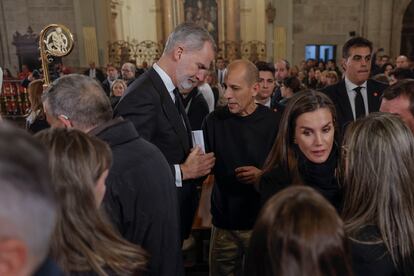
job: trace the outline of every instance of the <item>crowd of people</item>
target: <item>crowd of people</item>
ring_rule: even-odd
[[[138,73],[134,63],[123,63],[121,70],[108,63],[105,74],[92,63],[84,74],[60,75],[44,92],[42,79],[27,82],[32,109],[27,118],[27,132],[3,122],[0,128],[0,275],[185,275],[182,247],[190,236],[200,197],[199,188],[210,174],[214,176],[211,204],[212,223],[209,256],[209,275],[412,275],[414,268],[414,86],[413,68],[406,56],[399,56],[394,64],[388,56],[374,49],[370,41],[361,37],[350,38],[343,46],[341,70],[332,59],[328,62],[309,60],[293,67],[285,59],[273,63],[236,60],[228,63],[221,57],[215,58],[216,43],[206,30],[191,23],[183,23],[176,27],[167,40],[163,54],[152,66]],[[23,80],[32,74],[26,71]],[[214,60],[215,70],[210,69]]]

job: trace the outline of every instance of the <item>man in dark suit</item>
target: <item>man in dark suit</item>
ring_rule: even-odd
[[[89,64],[89,69],[87,69],[84,73],[84,75],[88,76],[100,82],[101,83],[105,80],[105,76],[103,72],[100,69],[96,68],[95,62],[91,61]]]
[[[103,204],[109,218],[123,237],[132,243],[142,246],[150,255],[150,259],[148,275],[183,275],[178,204],[175,190],[174,179],[167,161],[158,148],[141,137],[131,122],[120,118],[113,119],[111,104],[101,87],[92,79],[79,75],[68,75],[56,80],[44,99],[44,103],[47,119],[53,127],[73,127],[95,136],[109,144],[113,155],[113,161],[106,182],[106,191]]]
[[[117,68],[114,65],[114,64],[109,63],[106,68],[107,78],[102,82],[102,86],[104,90],[108,97],[110,96],[111,87],[113,82],[119,77]]]
[[[121,68],[121,74],[122,78],[127,84],[128,87],[131,83],[132,84],[136,77],[136,65],[130,62],[126,62],[128,63],[124,63]]]
[[[283,112],[283,108],[277,103],[282,99],[281,91],[281,87],[283,82],[286,78],[290,76],[290,65],[288,61],[284,59],[278,59],[274,64],[275,72],[276,86],[271,98],[271,108],[274,110]]]
[[[223,85],[225,76],[226,74],[226,64],[223,58],[219,57],[218,57],[216,61],[216,72],[217,82],[221,85]]]
[[[340,82],[331,86],[326,87],[321,91],[328,95],[334,103],[336,108],[338,124],[343,135],[346,127],[351,122],[370,113],[379,111],[382,92],[388,85],[369,79],[371,66],[372,51],[373,47],[370,41],[361,37],[350,38],[344,45],[342,52],[343,57],[344,79]]]
[[[198,205],[198,196],[196,186],[200,182],[199,178],[208,174],[214,164],[214,153],[203,154],[202,150],[198,147],[190,151],[192,147],[191,136],[191,127],[178,93],[178,89],[189,89],[196,86],[199,82],[204,80],[206,74],[214,57],[214,40],[206,30],[194,24],[185,23],[178,25],[168,39],[163,54],[150,70],[146,72],[130,85],[114,110],[115,116],[121,116],[132,121],[135,127],[143,137],[157,146],[167,159],[175,177],[181,216],[181,231],[183,240],[189,236],[195,212]]]

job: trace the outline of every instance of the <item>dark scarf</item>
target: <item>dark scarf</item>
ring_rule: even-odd
[[[194,87],[190,93],[185,97],[181,94],[180,94],[184,108],[188,108],[187,107],[190,102],[198,93],[198,87]]]
[[[338,147],[334,144],[331,152],[327,160],[323,163],[319,164],[311,162],[301,151],[296,145],[296,152],[298,159],[298,170],[302,179],[306,185],[308,185],[317,190],[329,201],[336,207],[338,208],[340,201],[340,190],[337,179],[335,174],[338,160],[339,156],[338,151]]]

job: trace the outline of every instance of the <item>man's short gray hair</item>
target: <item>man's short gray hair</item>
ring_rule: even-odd
[[[63,115],[70,119],[74,126],[79,129],[83,130],[95,127],[112,119],[113,114],[109,98],[107,97],[100,84],[91,78],[83,75],[75,74],[70,74],[55,80],[42,97],[42,101],[46,103],[47,113],[56,118],[61,115]]]
[[[55,224],[57,205],[51,188],[50,175],[48,169],[48,158],[47,150],[37,141],[26,132],[11,126],[3,122],[0,126],[0,240],[7,238],[22,240],[28,249],[30,270],[33,271],[42,261],[48,254],[51,236],[54,230]]]
[[[123,64],[122,67],[127,66],[130,71],[135,73],[136,69],[136,65],[130,62],[127,62]]]
[[[164,54],[169,53],[173,50],[176,45],[180,43],[184,44],[190,51],[199,50],[204,46],[205,42],[210,42],[214,49],[216,48],[214,40],[207,30],[193,23],[183,23],[178,25],[174,30],[169,36],[164,49]]]

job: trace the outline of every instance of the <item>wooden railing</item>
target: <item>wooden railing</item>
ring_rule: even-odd
[[[3,83],[0,96],[0,112],[2,117],[22,117],[26,116],[30,108],[30,102],[29,104],[27,89],[21,85],[21,80],[4,80]]]

